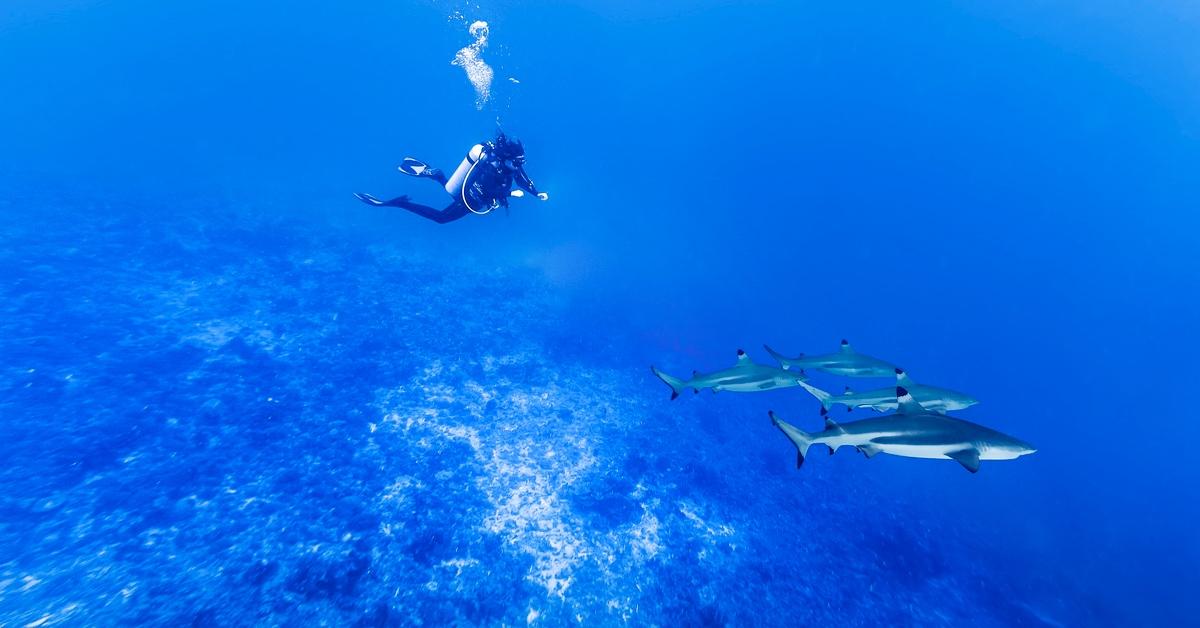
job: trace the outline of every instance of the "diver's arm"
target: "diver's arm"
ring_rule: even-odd
[[[525,172],[522,166],[517,166],[514,170],[513,174],[515,183],[520,187],[539,197],[541,200],[546,200],[548,196],[538,191],[535,185]]]

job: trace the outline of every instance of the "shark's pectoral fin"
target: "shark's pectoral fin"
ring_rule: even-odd
[[[864,455],[868,459],[874,456],[880,452],[880,449],[874,446],[869,444],[857,446],[858,451]]]
[[[966,469],[972,473],[976,473],[979,470],[980,464],[979,450],[973,448],[969,448],[953,452],[947,454],[948,457],[960,463]]]
[[[709,388],[712,392],[714,394],[718,393],[721,389],[717,386],[713,386]]]

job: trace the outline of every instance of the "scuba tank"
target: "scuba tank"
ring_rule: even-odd
[[[495,175],[494,168],[482,162],[486,156],[484,144],[474,145],[445,184],[445,190],[474,214],[484,215],[491,212],[498,204],[497,200],[489,196],[494,186],[491,180]]]
[[[461,198],[463,189],[472,168],[482,157],[484,153],[484,147],[480,144],[476,144],[470,150],[448,180],[445,187],[447,193],[456,198]]]

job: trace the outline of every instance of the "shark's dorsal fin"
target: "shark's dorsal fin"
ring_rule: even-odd
[[[836,434],[844,433],[844,431],[828,414],[827,410],[822,406],[820,413],[823,418],[826,432],[832,432]],[[829,449],[829,455],[833,456],[837,449],[832,445],[828,445]]]
[[[897,385],[907,388],[911,388],[915,386],[915,383],[909,375],[901,368],[896,368],[895,370]]]
[[[946,454],[948,457],[960,463],[965,468],[972,473],[976,473],[979,469],[980,465],[980,458],[979,451],[973,447]]]
[[[854,350],[846,339],[842,339],[840,349],[840,353],[854,353]]]
[[[747,365],[751,364],[751,360],[747,353],[742,349],[738,349],[737,354],[737,366]]]
[[[823,406],[821,406],[821,419],[826,421],[826,430],[836,430],[841,431],[841,426],[832,419],[829,418],[829,411]]]
[[[896,390],[898,406],[897,411],[900,414],[919,414],[927,412],[921,404],[914,399],[907,389],[902,386],[897,386]]]

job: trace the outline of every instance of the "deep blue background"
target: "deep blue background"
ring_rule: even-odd
[[[499,384],[490,370],[445,376],[455,390],[473,380],[502,398],[539,388],[558,363],[571,366],[561,383],[583,405],[596,379],[618,379],[595,392],[631,400],[594,439],[589,493],[633,496],[640,478],[664,481],[654,499],[716,504],[760,552],[752,578],[733,562],[686,564],[691,521],[676,507],[575,504],[580,529],[619,529],[647,507],[664,526],[657,562],[621,578],[708,574],[746,587],[723,602],[641,591],[638,621],[747,621],[731,601],[747,595],[767,618],[794,613],[798,593],[764,600],[757,586],[831,597],[828,618],[871,622],[842,605],[872,583],[890,592],[879,608],[919,621],[1162,623],[1195,616],[1200,546],[1193,393],[1198,379],[1200,140],[1200,12],[1177,3],[1078,2],[1016,9],[1008,3],[804,4],[777,2],[489,2],[477,7],[440,2],[199,2],[8,0],[0,10],[0,155],[6,387],[0,400],[8,439],[3,554],[24,556],[1,566],[0,619],[65,621],[72,601],[94,621],[141,619],[163,593],[145,584],[118,605],[96,601],[127,586],[98,576],[53,584],[73,553],[54,554],[78,516],[102,522],[120,509],[96,486],[162,475],[175,451],[201,467],[214,456],[246,463],[210,481],[285,463],[255,458],[269,443],[286,443],[285,462],[325,449],[309,428],[337,418],[346,457],[365,456],[364,426],[394,411],[420,413],[432,400],[385,401],[436,360],[472,365],[480,348],[535,365]],[[787,352],[832,350],[843,336],[864,351],[905,365],[918,380],[967,391],[984,401],[963,415],[1035,443],[1038,454],[968,475],[951,463],[841,456],[790,473],[791,447],[766,421],[768,407],[815,427],[815,404],[799,392],[668,400],[646,363],[677,371],[718,369],[742,346],[761,360],[763,341]],[[362,527],[343,572],[370,563],[371,584],[320,587],[333,609],[261,602],[266,620],[417,617],[520,621],[540,603],[547,618],[615,619],[602,594],[621,587],[581,569],[565,597],[503,589],[497,608],[472,612],[369,597],[378,591],[426,586],[420,570],[379,574],[426,549],[376,544],[370,532],[390,479],[342,485],[350,515],[314,497],[286,511],[299,520],[330,512]],[[513,211],[442,226],[355,203],[350,191],[437,196],[393,169],[409,153],[449,168],[499,120],[530,149],[528,169],[552,202],[515,201]],[[255,324],[275,331],[399,297],[407,298],[331,331],[314,323],[308,355],[258,356]],[[496,70],[493,101],[481,111],[453,53],[470,41],[457,11],[492,24],[486,59]],[[129,418],[137,394],[180,404],[162,415],[193,426],[190,446]],[[293,390],[288,429],[264,438],[247,405],[276,387]],[[221,587],[223,598],[180,598],[178,613],[221,623],[237,620],[204,609],[238,607],[244,580],[218,585],[196,578],[192,588]],[[467,541],[519,584],[530,567],[494,530]],[[437,504],[454,524],[486,532],[488,493]],[[273,303],[220,342],[185,340],[204,321],[241,317],[257,302]],[[250,580],[305,597],[302,555]],[[933,571],[856,563],[855,538],[874,555],[906,555]],[[102,525],[76,533],[98,547],[139,537],[137,529]],[[201,535],[177,541],[180,560],[209,554],[221,541]],[[111,465],[136,453],[164,458],[144,476]],[[234,452],[206,450],[206,419],[218,422]],[[92,496],[74,513],[36,505],[75,492]],[[278,536],[249,514],[241,533],[268,545]],[[662,447],[672,462],[625,461],[631,449]],[[288,479],[260,486],[264,498],[312,485]],[[526,435],[556,443],[564,434],[533,420]],[[323,250],[335,260],[319,281],[305,271]],[[439,469],[413,454],[430,495]],[[405,307],[428,307],[434,324],[403,319]],[[686,467],[693,456],[708,461],[715,485]],[[97,438],[133,421],[140,438]],[[154,297],[180,290],[191,281],[196,302]],[[65,376],[92,368],[92,377],[59,391]],[[331,474],[362,461],[320,458]],[[322,379],[338,390],[326,399],[309,389]],[[463,601],[487,587],[459,581]],[[217,407],[211,385],[236,389]],[[906,597],[909,582],[941,582]],[[410,455],[394,441],[383,461]],[[804,561],[831,566],[819,577]]]

